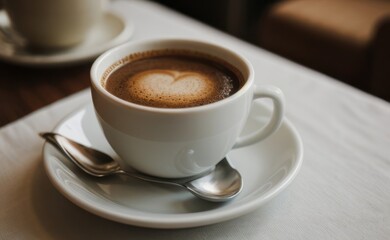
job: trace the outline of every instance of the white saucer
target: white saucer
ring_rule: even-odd
[[[21,45],[12,41],[3,34],[0,34],[0,60],[23,65],[38,66],[64,65],[68,64],[72,64],[94,59],[103,52],[130,39],[134,31],[134,27],[130,19],[126,16],[121,16],[120,14],[110,10],[111,11],[106,11],[101,22],[91,29],[85,40],[76,46],[62,50],[48,53],[43,53],[32,52]],[[4,10],[0,12],[0,28],[4,29],[9,35],[12,35],[12,30],[10,30],[10,25],[9,20]]]
[[[297,174],[302,163],[303,151],[302,143],[298,132],[286,118],[280,129],[273,135],[264,141],[248,147],[232,151],[228,156],[229,160],[243,175],[244,188],[238,197],[224,204],[212,203],[198,199],[191,194],[180,188],[143,182],[133,179],[121,177],[95,178],[88,176],[63,157],[52,145],[45,143],[43,150],[44,163],[47,174],[54,185],[62,194],[75,204],[96,215],[122,223],[139,226],[157,228],[181,228],[201,226],[229,220],[251,212],[274,197],[289,185]],[[89,105],[65,118],[54,130],[86,145],[92,146],[116,157],[106,141],[95,117],[93,107]],[[270,112],[260,104],[255,104],[250,118],[244,132],[253,130],[255,126],[264,124],[264,119],[256,118],[258,112]]]

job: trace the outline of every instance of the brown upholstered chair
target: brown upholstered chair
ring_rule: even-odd
[[[343,81],[385,99],[390,101],[390,0],[284,0],[272,5],[263,16],[260,22],[258,32],[258,39],[259,45],[269,50]]]

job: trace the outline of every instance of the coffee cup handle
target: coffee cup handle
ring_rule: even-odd
[[[273,112],[271,117],[268,123],[262,128],[254,132],[238,138],[233,148],[238,148],[253,144],[262,140],[269,136],[277,130],[280,126],[283,120],[284,114],[284,96],[282,92],[279,88],[272,86],[265,86],[259,87],[255,86],[253,101],[254,101],[260,98],[270,98],[273,103]]]

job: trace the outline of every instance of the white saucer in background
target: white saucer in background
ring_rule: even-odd
[[[58,190],[73,203],[90,212],[102,217],[126,224],[154,228],[183,228],[201,226],[229,220],[251,212],[278,194],[289,185],[297,174],[302,163],[303,151],[302,143],[298,133],[289,121],[285,119],[280,129],[270,137],[263,141],[253,145],[233,151],[228,154],[229,161],[239,170],[243,177],[244,186],[243,190],[238,197],[224,204],[207,202],[197,198],[179,187],[159,185],[125,177],[94,178],[89,176],[80,170],[61,155],[52,145],[45,143],[43,153],[45,169],[51,181]],[[67,117],[56,127],[55,131],[84,144],[103,151],[117,159],[116,155],[108,144],[97,122],[92,105],[90,104]],[[256,117],[261,112],[270,113],[263,105],[255,103],[244,132],[252,131],[258,126],[264,125],[265,119]]]
[[[23,65],[36,66],[46,66],[67,65],[92,60],[105,51],[129,40],[133,34],[134,30],[134,27],[130,19],[126,16],[122,16],[118,13],[111,11],[106,11],[101,22],[91,29],[83,42],[73,47],[49,53],[40,53],[32,52],[16,43],[13,42],[3,34],[0,34],[0,60]],[[12,31],[9,31],[10,25],[8,18],[4,10],[0,12],[0,28],[5,29],[6,33],[12,34]]]

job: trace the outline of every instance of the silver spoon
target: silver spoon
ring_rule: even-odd
[[[151,182],[174,185],[183,187],[187,189],[193,194],[198,197],[205,200],[215,202],[221,202],[229,200],[238,195],[242,189],[242,179],[240,173],[230,165],[226,158],[220,161],[213,170],[199,176],[176,179],[167,179],[150,176],[136,171],[124,171],[111,157],[104,153],[85,146],[56,133],[45,132],[39,135],[52,144],[74,163],[85,172],[96,177],[102,177],[115,174],[125,174],[130,176],[136,178]]]

